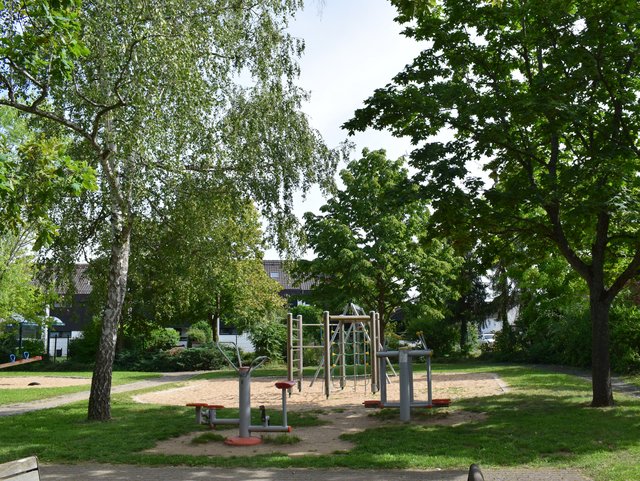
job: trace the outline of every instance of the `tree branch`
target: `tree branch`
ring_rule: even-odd
[[[576,253],[571,247],[564,232],[560,218],[558,205],[555,203],[544,207],[552,226],[552,238],[559,248],[562,254],[581,277],[588,281],[590,278],[590,271],[589,267]]]
[[[606,292],[606,298],[610,303],[627,283],[630,280],[637,275],[640,268],[640,245],[637,244],[634,256],[624,271],[617,278]]]
[[[31,105],[23,104],[17,101],[5,100],[0,99],[0,105],[3,105],[11,107],[23,112],[32,114],[58,123],[68,128],[78,134],[83,138],[89,141],[92,146],[99,152],[102,150],[93,137],[79,125],[69,120],[54,114],[53,112],[45,111]]]

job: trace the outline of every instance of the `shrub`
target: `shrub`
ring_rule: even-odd
[[[151,331],[144,343],[146,350],[152,352],[169,349],[176,346],[181,338],[179,334],[174,328],[158,328]]]
[[[205,344],[207,341],[207,333],[203,330],[196,327],[192,327],[187,330],[187,336],[190,344]]]
[[[70,340],[68,352],[68,357],[75,362],[82,363],[94,363],[101,333],[101,320],[97,315],[87,325],[81,337]]]
[[[164,372],[210,370],[216,370],[227,367],[227,362],[218,349],[206,348],[176,348],[166,351],[161,351],[151,354],[137,350],[126,350],[117,354],[114,366],[122,370],[157,372]]]
[[[273,361],[277,361],[281,360],[285,357],[287,330],[285,323],[281,320],[277,319],[270,319],[253,324],[249,329],[249,334],[256,351],[256,355],[261,356],[267,356]]]
[[[439,357],[448,355],[452,353],[456,344],[459,335],[458,331],[454,325],[449,323],[444,320],[421,318],[423,319],[411,319],[406,321],[408,333],[412,333],[423,332],[428,348],[433,350],[435,356]],[[415,336],[408,336],[410,339]]]
[[[41,356],[45,355],[45,344],[43,340],[27,339],[23,339],[22,343],[22,347],[20,351],[16,354],[18,358],[22,357],[24,352],[28,352],[30,357]]]
[[[213,342],[213,331],[211,325],[206,321],[202,320],[194,323],[190,326],[190,330],[192,329],[196,329],[204,333],[204,340],[198,342],[205,343],[209,343]]]
[[[611,310],[610,317],[611,340],[610,345],[612,370],[623,373],[634,372],[640,371],[640,312],[637,306],[630,302],[626,303],[620,302],[614,305]]]

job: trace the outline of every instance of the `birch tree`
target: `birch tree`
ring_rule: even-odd
[[[32,0],[27,2],[5,1],[0,16],[3,34],[2,63],[0,67],[0,103],[61,125],[82,143],[99,174],[100,191],[86,215],[90,220],[105,219],[109,229],[106,241],[110,254],[107,294],[102,315],[102,331],[92,382],[88,413],[90,420],[110,420],[111,376],[119,321],[127,287],[131,232],[136,216],[145,214],[166,178],[190,170],[234,180],[239,195],[251,196],[269,221],[272,234],[283,234],[296,225],[290,214],[293,192],[318,182],[327,184],[335,167],[336,155],[327,149],[299,109],[305,94],[294,85],[298,70],[296,59],[303,50],[302,42],[290,37],[285,30],[288,20],[303,3],[296,0],[166,0],[154,2],[135,0],[117,2],[109,0],[61,1]]]

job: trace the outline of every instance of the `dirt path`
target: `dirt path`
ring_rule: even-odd
[[[39,410],[53,408],[67,404],[89,399],[89,390],[80,392],[73,393],[26,403],[6,405],[0,406],[0,416],[8,416],[17,415]],[[112,387],[111,394],[116,393],[134,391],[169,383],[185,381],[202,372],[179,372],[177,373],[164,373],[161,377]],[[23,377],[0,377],[0,382],[10,381],[18,385],[13,388],[23,388],[27,387],[35,389],[42,387],[55,387],[66,386],[79,378],[39,376],[27,376]],[[34,382],[42,381],[39,386],[28,386],[28,382]],[[90,380],[83,378],[84,383],[89,386]]]

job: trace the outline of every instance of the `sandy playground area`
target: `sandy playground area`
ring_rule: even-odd
[[[384,425],[400,423],[398,419],[384,420],[372,415],[376,410],[365,409],[362,404],[363,400],[379,399],[379,394],[371,394],[369,385],[365,386],[361,378],[357,384],[350,383],[342,390],[335,386],[329,399],[325,399],[321,379],[309,387],[310,379],[306,379],[301,393],[295,389],[288,401],[288,409],[292,412],[313,410],[327,424],[320,426],[301,428],[293,427],[292,435],[301,440],[295,444],[274,444],[266,443],[249,447],[230,447],[219,441],[195,445],[192,440],[204,432],[199,430],[187,435],[161,442],[148,452],[167,454],[230,456],[281,453],[291,456],[329,454],[338,451],[347,451],[354,447],[351,443],[340,439],[340,434],[357,432]],[[182,387],[134,396],[136,402],[171,405],[184,405],[191,402],[206,402],[232,408],[238,407],[238,379],[219,380],[190,381]],[[497,375],[490,373],[439,373],[433,375],[433,398],[450,398],[454,402],[462,398],[500,395],[509,388]],[[266,406],[268,412],[280,411],[281,393],[273,384],[280,379],[253,378],[251,382],[251,401],[254,408],[262,404]],[[453,425],[485,419],[483,414],[446,409],[439,409],[428,416],[415,416],[415,423],[437,425]],[[416,373],[414,379],[415,400],[420,401],[427,398],[426,378],[424,373]],[[398,377],[392,377],[388,389],[388,401],[396,401],[399,397]],[[227,426],[218,433],[224,436],[237,436],[237,426]],[[224,409],[218,417],[225,417]],[[187,422],[194,422],[191,416]]]
[[[83,385],[89,386],[91,382],[91,378],[77,377],[67,377],[61,376],[57,377],[51,376],[26,375],[28,376],[8,377],[0,377],[0,389],[28,389],[49,388]]]

